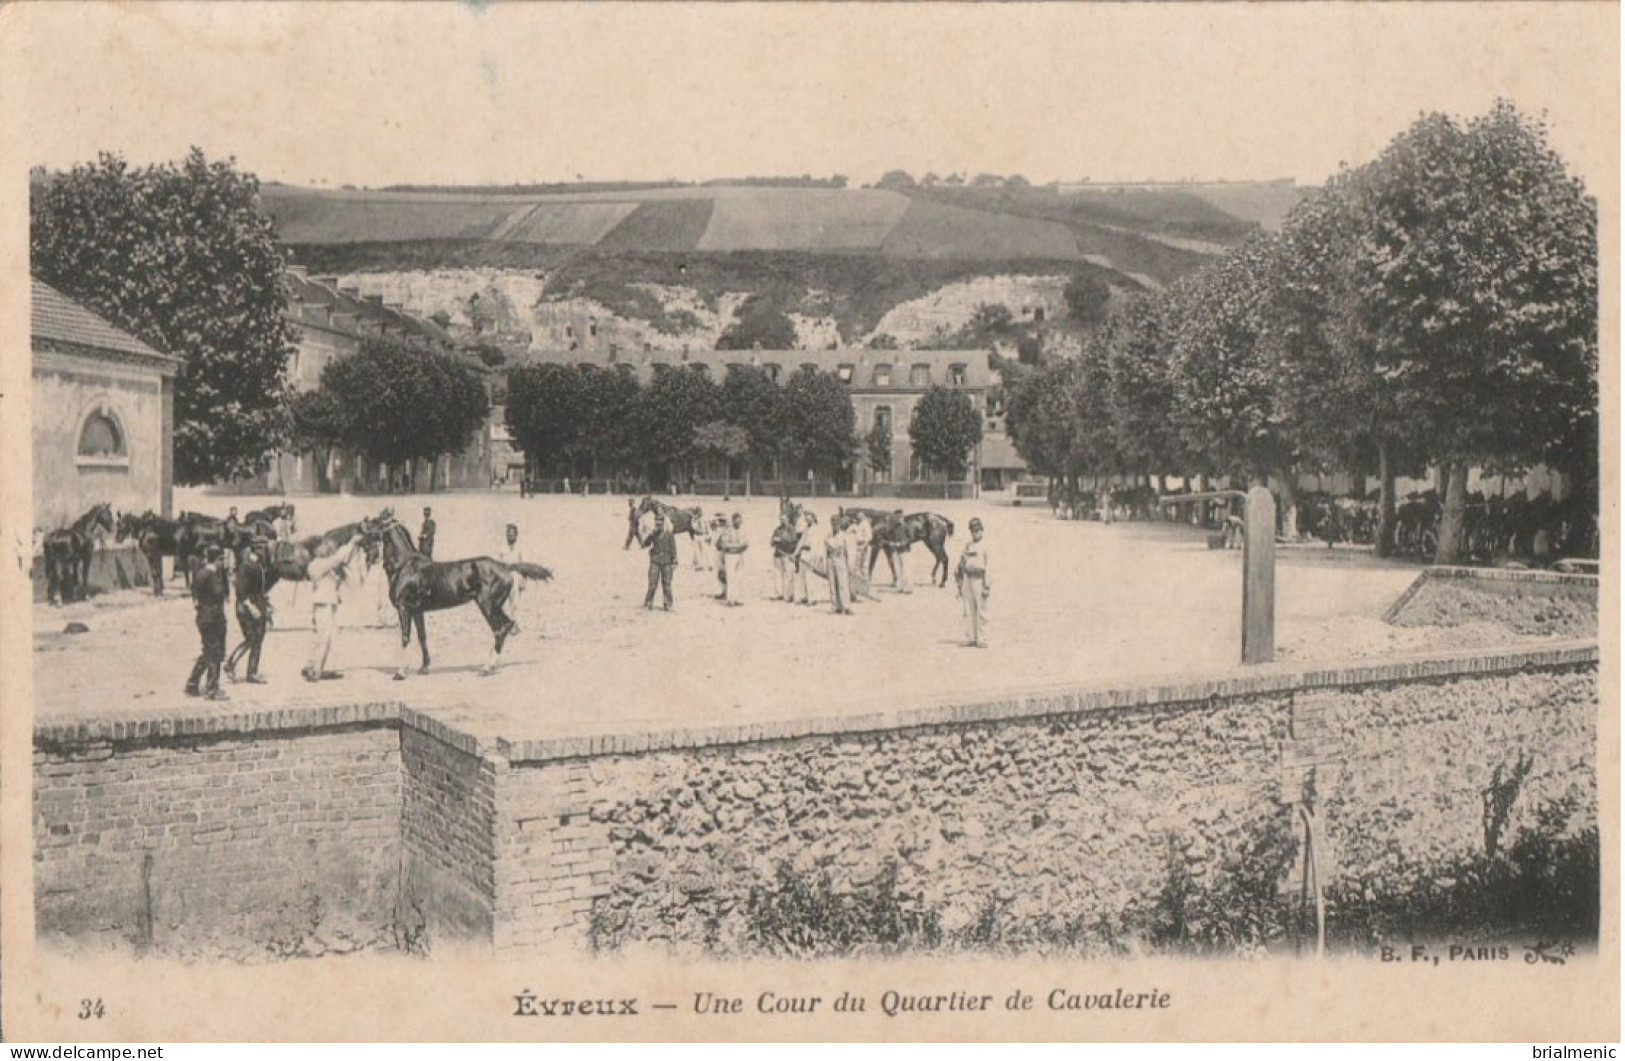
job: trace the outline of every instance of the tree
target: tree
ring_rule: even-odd
[[[1075,274],[1069,279],[1063,290],[1063,298],[1071,318],[1086,328],[1094,328],[1104,323],[1111,296],[1111,286],[1093,272],[1084,271]]]
[[[570,449],[580,458],[588,458],[605,470],[616,473],[634,466],[639,458],[637,438],[637,416],[641,386],[631,365],[620,364],[612,367],[585,366],[578,369],[583,393],[583,413],[576,444]]]
[[[1393,384],[1395,408],[1422,431],[1428,457],[1445,472],[1445,507],[1436,562],[1451,563],[1459,554],[1466,499],[1466,470],[1475,463],[1514,466],[1543,459],[1597,408],[1597,212],[1595,202],[1547,143],[1546,129],[1501,100],[1488,113],[1463,125],[1439,113],[1424,116],[1351,180],[1363,229],[1353,261],[1348,327],[1370,341],[1376,373]]]
[[[439,457],[465,448],[490,412],[483,380],[470,364],[447,351],[415,348],[397,340],[370,338],[356,352],[330,362],[322,372],[321,387],[340,408],[346,448],[394,468],[413,465],[420,460],[437,461]],[[435,471],[431,466],[430,489],[435,487]]]
[[[1162,474],[1185,467],[1187,463],[1175,429],[1176,399],[1172,368],[1172,334],[1174,306],[1171,299],[1160,296],[1134,296],[1108,317],[1105,332],[1108,387],[1107,408],[1113,431],[1115,449],[1124,469],[1143,474]]]
[[[877,417],[865,440],[867,462],[871,470],[878,475],[891,475],[893,459],[893,436],[889,421]]]
[[[746,495],[752,492],[752,465],[763,464],[784,456],[787,442],[784,432],[784,396],[782,388],[762,369],[754,366],[729,366],[723,383],[722,406],[724,420],[744,431],[748,461],[746,471]]]
[[[730,463],[744,459],[749,454],[750,444],[748,433],[739,426],[719,420],[704,424],[695,429],[693,444],[696,453],[714,456]]]
[[[235,168],[235,161],[211,162],[195,147],[184,161],[132,170],[120,156],[109,154],[31,187],[31,270],[37,277],[149,344],[185,359],[175,385],[175,481],[190,486],[259,472],[284,437],[288,424],[286,370],[296,335],[286,313],[286,255],[277,242],[272,222],[260,209],[258,179]]]
[[[298,450],[311,453],[316,473],[318,490],[325,491],[332,489],[326,474],[333,450],[343,445],[348,434],[343,405],[332,391],[322,388],[296,393],[289,405],[290,427],[290,440]]]
[[[943,473],[948,481],[961,480],[967,472],[969,455],[982,438],[982,421],[968,394],[961,390],[936,385],[930,387],[915,406],[909,423],[909,436],[914,451],[924,464]]]
[[[717,339],[716,350],[746,350],[754,348],[784,350],[796,348],[796,333],[794,324],[778,306],[760,294],[752,294],[740,305],[736,319]]]
[[[850,460],[857,447],[855,435],[856,415],[848,389],[834,374],[799,368],[785,385],[781,435],[787,456],[805,467],[831,475]]]
[[[698,428],[721,418],[722,404],[721,388],[708,374],[686,368],[672,368],[656,374],[651,383],[640,391],[633,414],[638,455],[647,463],[688,462],[697,455],[695,436]]]
[[[589,425],[589,408],[580,371],[574,366],[550,363],[517,367],[508,375],[508,400],[505,409],[505,423],[527,458],[527,465],[534,475],[548,464],[562,461],[570,455]]]

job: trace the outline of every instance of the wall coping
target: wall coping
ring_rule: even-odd
[[[1049,718],[1095,712],[1337,688],[1359,687],[1405,681],[1434,680],[1599,663],[1601,650],[1593,640],[1563,640],[1538,648],[1516,648],[1473,654],[1454,652],[1402,657],[1378,663],[1342,666],[1273,664],[1242,672],[1233,670],[1217,676],[1188,678],[1175,683],[1109,683],[1092,686],[1070,683],[991,693],[978,699],[864,714],[771,720],[755,723],[521,741],[497,740],[497,750],[513,765],[537,764],[551,761],[784,740],[813,736],[851,735],[980,722]]]
[[[1600,584],[1600,575],[1528,569],[1482,568],[1460,566],[1431,566],[1423,569],[1412,583],[1396,600],[1382,616],[1384,622],[1391,623],[1429,581],[1437,579],[1468,580],[1494,582],[1581,586],[1596,589]]]
[[[361,726],[408,726],[470,755],[499,754],[515,765],[679,749],[724,746],[816,736],[851,735],[980,722],[1046,718],[1094,712],[1422,680],[1432,680],[1599,663],[1601,650],[1593,640],[1564,640],[1543,645],[1469,654],[1453,652],[1411,656],[1366,664],[1340,666],[1277,664],[1167,682],[1064,683],[987,692],[949,701],[934,696],[923,704],[861,714],[765,720],[760,722],[512,741],[498,736],[493,747],[423,711],[397,701],[298,706],[260,711],[217,714],[182,710],[149,715],[35,721],[34,747],[181,739],[211,739]]]

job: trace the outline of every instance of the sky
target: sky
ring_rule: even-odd
[[[1317,184],[1343,163],[1364,163],[1424,110],[1480,114],[1500,95],[1549,120],[1553,143],[1591,185],[1617,173],[1617,4],[874,5],[294,4],[23,4],[0,7],[1,90],[24,106],[7,108],[12,136],[24,139],[28,163],[60,169],[112,149],[139,163],[179,158],[194,143],[267,179],[310,185],[479,184],[615,179],[643,180],[842,173],[863,184],[888,171],[1022,174],[1032,180],[1292,179]]]

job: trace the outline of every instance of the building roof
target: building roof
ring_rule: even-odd
[[[64,343],[93,350],[110,352],[179,365],[183,358],[159,351],[79,305],[38,279],[32,279],[31,333],[33,340]]]
[[[365,321],[375,324],[382,332],[406,338],[420,338],[442,345],[450,345],[450,335],[434,323],[383,301],[379,296],[364,296],[339,287],[335,279],[312,277],[301,267],[292,267],[287,271],[291,308],[296,322],[304,324],[315,324],[348,334],[361,335],[360,322]],[[353,318],[356,324],[344,326],[332,318],[335,314]]]

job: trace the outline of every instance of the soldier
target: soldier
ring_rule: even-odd
[[[312,586],[313,623],[316,633],[310,658],[302,673],[306,680],[312,682],[341,677],[340,672],[325,670],[337,628],[336,612],[341,598],[341,588],[347,577],[348,567],[361,545],[362,537],[358,532],[345,546],[338,549],[321,549],[308,565],[307,574]]]
[[[508,523],[505,528],[505,539],[503,545],[498,551],[496,559],[509,566],[525,562],[524,552],[519,543],[519,531],[516,524]],[[521,577],[513,579],[513,592],[510,599],[511,611],[514,621],[511,633],[519,633],[519,622],[527,580]]]
[[[232,683],[237,683],[236,665],[246,653],[248,660],[245,682],[252,684],[265,684],[265,679],[258,674],[263,639],[272,621],[272,610],[267,597],[267,540],[256,535],[235,574],[236,614],[243,639],[225,661],[225,673]]]
[[[849,557],[852,594],[854,600],[860,599],[873,602],[878,600],[871,591],[866,563],[873,539],[873,528],[869,517],[864,514],[853,517],[849,534]]]
[[[775,599],[794,602],[794,587],[796,568],[795,558],[799,536],[796,530],[785,518],[782,518],[773,533],[771,540],[778,593]]]
[[[432,511],[430,507],[425,507],[423,511],[423,520],[417,540],[418,551],[432,560],[435,541],[436,525],[432,517]]]
[[[983,538],[983,525],[980,519],[974,518],[968,523],[972,539],[965,547],[955,572],[956,584],[963,603],[968,636],[967,647],[987,647],[983,629],[989,589],[988,574],[988,550]]]
[[[675,538],[666,525],[664,514],[657,511],[655,515],[654,530],[641,544],[650,552],[648,584],[644,606],[648,610],[652,610],[657,585],[663,593],[663,610],[670,611],[673,607],[672,578],[677,561]]]
[[[854,615],[850,608],[849,569],[848,541],[844,517],[837,516],[831,521],[830,530],[824,544],[827,563],[827,577],[834,613],[842,615]]]
[[[201,639],[202,649],[184,689],[187,696],[203,696],[211,700],[229,699],[220,687],[221,667],[225,656],[228,631],[224,605],[227,596],[226,579],[221,560],[223,552],[218,544],[211,543],[205,547],[203,563],[195,573],[192,582],[192,593],[196,614],[196,623]]]
[[[749,546],[742,532],[742,514],[735,512],[732,517],[731,525],[726,526],[720,533],[716,544],[719,573],[723,579],[724,600],[727,606],[732,607],[742,605],[742,573],[745,553]]]

